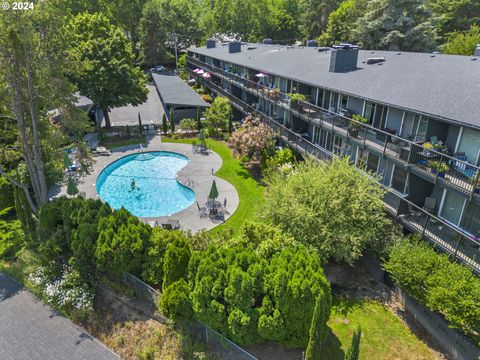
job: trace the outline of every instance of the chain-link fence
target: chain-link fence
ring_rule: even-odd
[[[188,333],[194,343],[197,342],[204,344],[208,353],[218,359],[235,360],[258,360],[258,359],[216,331],[210,328],[206,325],[196,320],[191,320],[186,327]],[[125,285],[129,286],[135,292],[136,296],[151,307],[155,307],[159,297],[161,296],[161,292],[153,288],[133,275],[126,273],[123,278]]]

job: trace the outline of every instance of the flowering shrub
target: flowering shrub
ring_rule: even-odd
[[[64,265],[59,275],[55,275],[51,268],[45,267],[40,267],[33,273],[29,277],[30,282],[40,290],[46,296],[49,303],[55,306],[59,307],[68,312],[76,314],[81,317],[93,311],[93,303],[94,293],[83,281],[78,271],[67,265]]]
[[[229,142],[235,156],[239,158],[247,157],[255,161],[260,161],[262,156],[262,152],[273,147],[275,138],[275,134],[268,125],[260,121],[259,117],[255,119],[252,115],[248,115],[244,120],[241,127],[232,134]]]

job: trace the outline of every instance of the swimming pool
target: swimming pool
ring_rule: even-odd
[[[107,166],[98,177],[96,183],[97,192],[102,200],[106,202],[114,209],[119,209],[123,206],[134,215],[141,217],[154,217],[171,215],[188,207],[194,202],[195,192],[175,180],[178,171],[185,167],[189,162],[188,158],[178,153],[162,151],[157,151],[125,156]]]

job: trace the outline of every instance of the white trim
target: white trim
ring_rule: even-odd
[[[458,152],[458,150],[460,143],[461,138],[463,134],[463,127],[460,127],[459,133],[458,134],[456,143],[454,153]]]
[[[463,216],[465,209],[467,201],[466,197],[464,200],[464,202],[460,215],[458,223],[457,227],[458,226],[459,226],[459,228],[463,218]]]
[[[405,117],[406,115],[406,111],[403,111],[402,119],[401,124],[399,131],[398,136],[402,137],[403,128],[404,124]]]
[[[446,195],[446,190],[447,192],[446,188],[444,188],[442,194],[441,200],[440,202],[438,216],[441,217],[442,217],[441,215],[443,211],[444,204]]]
[[[386,109],[387,107],[387,112],[386,116],[385,123],[384,127],[387,128],[388,126],[387,127],[389,117],[389,113],[390,107],[387,106]]]
[[[366,103],[365,99],[363,102],[362,109],[362,117],[364,117],[366,104]]]

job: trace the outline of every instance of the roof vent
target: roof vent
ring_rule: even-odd
[[[385,62],[385,57],[370,57],[372,58],[367,58],[367,59],[366,63],[369,64],[376,64],[380,63]]]
[[[207,39],[206,43],[206,47],[207,49],[210,48],[215,48],[216,46],[216,40],[214,38],[211,38]]]
[[[477,57],[472,57],[471,59],[472,61],[476,61],[477,59]]]
[[[315,40],[307,40],[306,42],[306,46],[309,47],[316,47],[318,46],[318,42]]]
[[[230,41],[228,47],[229,45],[229,53],[234,53],[241,52],[241,43],[237,41]]]
[[[477,44],[474,54],[474,56],[480,56],[480,44]]]
[[[268,38],[264,38],[266,39],[263,39],[262,43],[265,44],[273,44],[273,43],[272,39]]]
[[[252,50],[258,48],[256,46],[250,45],[248,47],[247,45],[247,50]]]
[[[330,65],[329,72],[346,72],[353,71],[357,69],[358,54],[358,46],[349,44],[341,43],[341,44],[334,46],[331,51]]]
[[[320,47],[316,50],[319,52],[325,52],[330,50],[330,48],[326,47]]]

